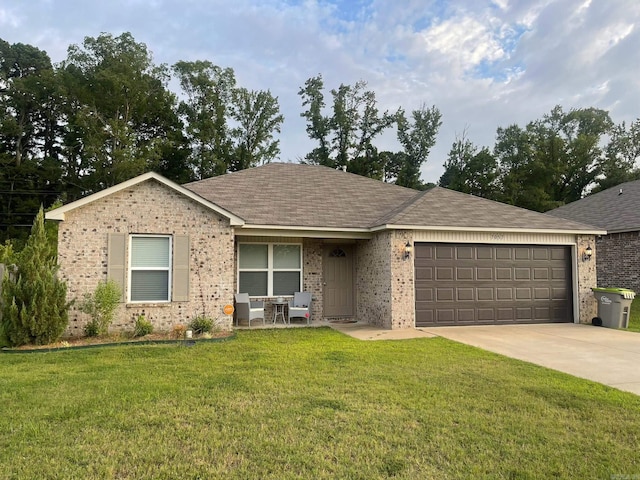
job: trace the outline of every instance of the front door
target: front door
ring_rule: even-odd
[[[354,301],[353,248],[350,246],[334,246],[330,245],[324,247],[323,260],[323,273],[324,277],[323,281],[324,317],[345,317],[354,315]]]

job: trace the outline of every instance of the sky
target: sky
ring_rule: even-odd
[[[126,31],[148,46],[156,63],[172,65],[178,61],[208,60],[219,66],[234,68],[238,85],[254,90],[270,90],[278,99],[284,119],[280,136],[281,161],[297,161],[316,146],[306,135],[299,90],[307,79],[322,73],[327,97],[330,89],[364,80],[375,93],[380,110],[396,111],[400,106],[407,112],[434,104],[442,113],[442,127],[421,176],[424,181],[437,183],[452,143],[463,136],[478,146],[494,146],[496,129],[540,119],[558,104],[565,109],[594,107],[608,110],[614,123],[631,122],[640,117],[640,1],[631,0],[252,0],[0,0],[0,38],[10,43],[27,43],[46,51],[54,62],[65,60],[68,46],[105,32],[116,36]],[[401,150],[392,129],[375,142],[379,150]],[[177,84],[169,87],[178,93]]]

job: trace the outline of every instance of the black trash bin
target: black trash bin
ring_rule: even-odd
[[[617,329],[628,328],[629,317],[631,305],[636,293],[631,290],[620,288],[592,288],[598,303],[598,316],[591,321],[594,325]]]

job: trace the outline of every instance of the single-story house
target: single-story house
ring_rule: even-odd
[[[607,231],[606,235],[596,236],[595,245],[598,254],[596,263],[598,287],[618,287],[631,289],[640,293],[640,179],[615,186],[553,210],[547,213],[557,217],[590,224]]]
[[[296,291],[309,291],[313,294],[312,320],[354,319],[390,329],[425,326],[546,322],[589,322],[595,314],[595,303],[590,288],[596,285],[594,261],[583,259],[583,251],[605,230],[441,188],[418,191],[321,166],[275,163],[181,185],[150,172],[46,213],[46,219],[59,221],[58,261],[71,298],[80,298],[108,277],[120,283],[123,292],[117,327],[129,329],[138,315],[143,314],[162,330],[202,315],[233,323],[221,313],[224,305],[232,303],[235,293],[249,293],[252,299],[269,301],[279,297],[289,298]],[[72,310],[68,335],[81,334],[86,318],[77,310]]]

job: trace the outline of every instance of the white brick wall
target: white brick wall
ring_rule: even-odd
[[[190,235],[190,280],[189,301],[166,304],[120,304],[112,329],[131,329],[138,315],[144,314],[157,330],[167,330],[177,323],[186,324],[199,314],[222,320],[222,328],[230,328],[232,322],[221,312],[224,304],[233,303],[234,283],[234,234],[228,220],[205,208],[154,180],[150,180],[68,212],[59,227],[58,256],[61,277],[68,283],[68,297],[80,302],[85,292],[93,292],[98,282],[107,278],[107,242],[109,233]],[[70,310],[70,322],[66,335],[73,336],[82,335],[88,316],[78,311],[77,304]]]

